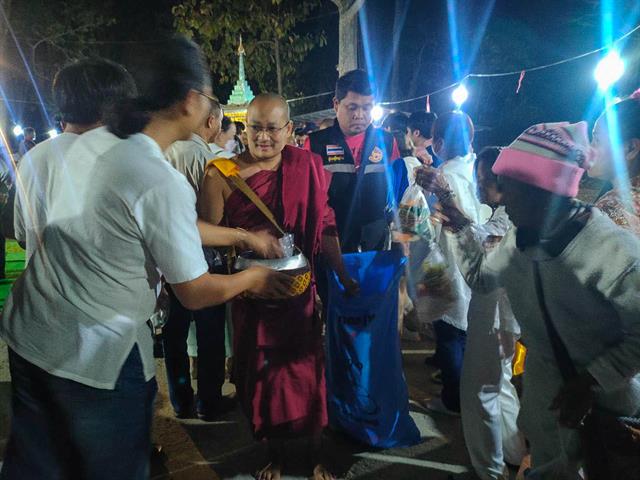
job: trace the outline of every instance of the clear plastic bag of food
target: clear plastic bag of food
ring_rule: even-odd
[[[414,241],[421,238],[429,239],[433,237],[432,225],[430,219],[431,214],[426,197],[421,187],[414,183],[406,189],[400,202],[397,216],[395,220],[394,236],[399,240],[404,241]]]
[[[454,301],[454,297],[452,281],[446,260],[439,246],[434,242],[430,242],[430,252],[422,264],[422,275],[417,285],[416,292],[417,298],[415,303],[419,319],[421,323],[430,323],[441,318],[451,307]]]

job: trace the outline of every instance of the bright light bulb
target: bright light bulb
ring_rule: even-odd
[[[52,129],[47,132],[47,133],[50,138],[54,138],[59,135],[59,133],[56,129]]]
[[[621,78],[624,73],[625,67],[624,61],[622,60],[617,51],[611,50],[605,57],[601,59],[595,69],[594,76],[601,90],[606,90]]]
[[[380,105],[376,105],[371,109],[371,114],[373,121],[377,122],[377,121],[381,120],[384,115],[384,111],[382,107]]]
[[[19,125],[15,125],[13,128],[13,133],[15,137],[23,135],[24,132],[22,127]]]
[[[465,86],[460,84],[457,88],[453,90],[452,95],[452,101],[456,104],[458,108],[468,99],[469,93]]]

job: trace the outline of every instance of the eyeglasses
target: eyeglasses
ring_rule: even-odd
[[[254,135],[257,136],[259,133],[264,132],[268,134],[268,135],[272,137],[277,135],[289,125],[291,121],[287,121],[282,127],[263,127],[259,125],[251,125],[251,124],[247,126],[248,130]]]
[[[198,93],[206,98],[212,102],[216,104],[219,104],[219,99],[216,97],[212,95],[206,93],[202,91],[196,90],[197,92]]]

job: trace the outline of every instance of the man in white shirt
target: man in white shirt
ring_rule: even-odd
[[[41,241],[41,234],[48,221],[51,206],[56,196],[61,190],[61,182],[67,181],[65,155],[80,135],[99,126],[102,121],[105,104],[135,93],[135,84],[128,72],[121,66],[113,62],[99,58],[82,60],[65,67],[55,76],[53,87],[53,96],[61,114],[64,130],[62,134],[39,144],[28,152],[21,160],[17,174],[17,188],[14,209],[14,230],[16,240],[25,246],[27,259],[31,257]]]
[[[22,141],[20,141],[18,149],[18,157],[20,158],[27,154],[30,150],[36,146],[36,130],[32,127],[26,127],[24,130],[24,137]]]
[[[176,297],[170,286],[166,285],[170,300],[169,317],[163,328],[163,348],[170,398],[175,414],[179,419],[192,415],[194,393],[191,387],[187,343],[191,322],[195,322],[195,332],[198,356],[197,385],[197,401],[196,408],[198,417],[203,420],[213,420],[219,415],[234,407],[236,403],[221,395],[221,389],[225,379],[225,304],[194,311],[185,308]],[[170,164],[178,171],[183,174],[197,195],[203,179],[206,163],[215,157],[208,143],[214,140],[220,131],[222,112],[220,104],[212,100],[209,114],[201,126],[192,136],[190,140],[175,142],[165,151],[165,155]],[[209,271],[213,273],[227,273],[215,249],[205,247],[205,257],[209,265]]]
[[[217,101],[211,101],[212,107],[209,115],[197,133],[193,134],[190,140],[174,142],[166,151],[165,155],[170,164],[177,170],[185,176],[187,180],[193,188],[197,197],[203,177],[206,165],[209,160],[213,159],[216,155],[211,147],[211,142],[213,142],[221,129],[221,124],[223,117],[221,106]]]
[[[452,306],[442,318],[433,323],[436,336],[436,350],[435,359],[442,373],[442,397],[426,401],[425,405],[428,409],[444,413],[458,415],[460,411],[460,379],[466,340],[467,320],[471,292],[457,266],[450,233],[442,231],[438,242],[447,261],[448,274],[452,281],[454,302]],[[491,216],[491,210],[488,206],[481,204],[476,195],[476,186],[473,172],[475,157],[472,146],[474,131],[473,123],[468,115],[460,111],[452,111],[439,116],[433,125],[433,150],[438,157],[446,160],[440,168],[450,187],[462,211],[476,222],[482,224]]]

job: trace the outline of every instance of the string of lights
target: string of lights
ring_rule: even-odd
[[[595,75],[599,85],[603,90],[607,88],[621,77],[624,70],[624,65],[617,52],[612,48],[618,43],[627,38],[640,29],[640,23],[628,32],[616,39],[609,45],[595,49],[561,60],[537,66],[504,72],[488,73],[468,73],[460,80],[419,96],[397,101],[388,101],[377,103],[382,107],[388,107],[416,101],[426,99],[428,106],[430,97],[451,89],[457,87],[452,94],[454,102],[459,106],[468,99],[468,92],[464,85],[467,80],[473,78],[493,78],[514,76],[518,75],[519,77],[516,93],[519,93],[524,77],[527,72],[539,71],[578,60],[608,50],[609,54],[601,61],[596,69]],[[333,95],[333,90],[286,100],[289,104],[306,100]],[[38,103],[22,100],[9,100],[13,102],[28,103]]]
[[[640,29],[640,24],[615,40],[609,45],[605,46],[574,56],[550,63],[529,68],[524,68],[507,72],[489,73],[470,73],[466,75],[459,81],[455,82],[431,92],[413,98],[397,101],[380,102],[380,105],[385,106],[397,105],[411,102],[427,98],[431,96],[458,86],[463,86],[465,81],[471,78],[490,78],[514,76],[516,75],[520,76],[519,84],[520,86],[525,73],[551,68],[559,65],[571,62],[608,50],[613,50],[611,48]],[[619,69],[619,63],[614,58],[611,64],[616,64]],[[606,71],[605,67],[601,70]]]
[[[471,73],[467,74],[460,80],[419,96],[403,100],[380,102],[379,105],[384,107],[403,104],[427,98],[459,86],[463,86],[466,80],[473,78],[493,78],[514,76],[519,75],[517,93],[519,92],[525,73],[543,70],[574,61],[605,51],[610,50],[618,43],[627,38],[640,29],[640,23],[632,29],[608,45],[557,61],[537,66],[504,72],[488,73]],[[335,92],[330,91],[317,94],[287,100],[288,104],[309,99],[331,95]],[[620,63],[614,60],[609,66],[619,67]],[[464,97],[462,89],[459,94],[459,98]],[[608,68],[602,68],[603,71],[608,71]]]

